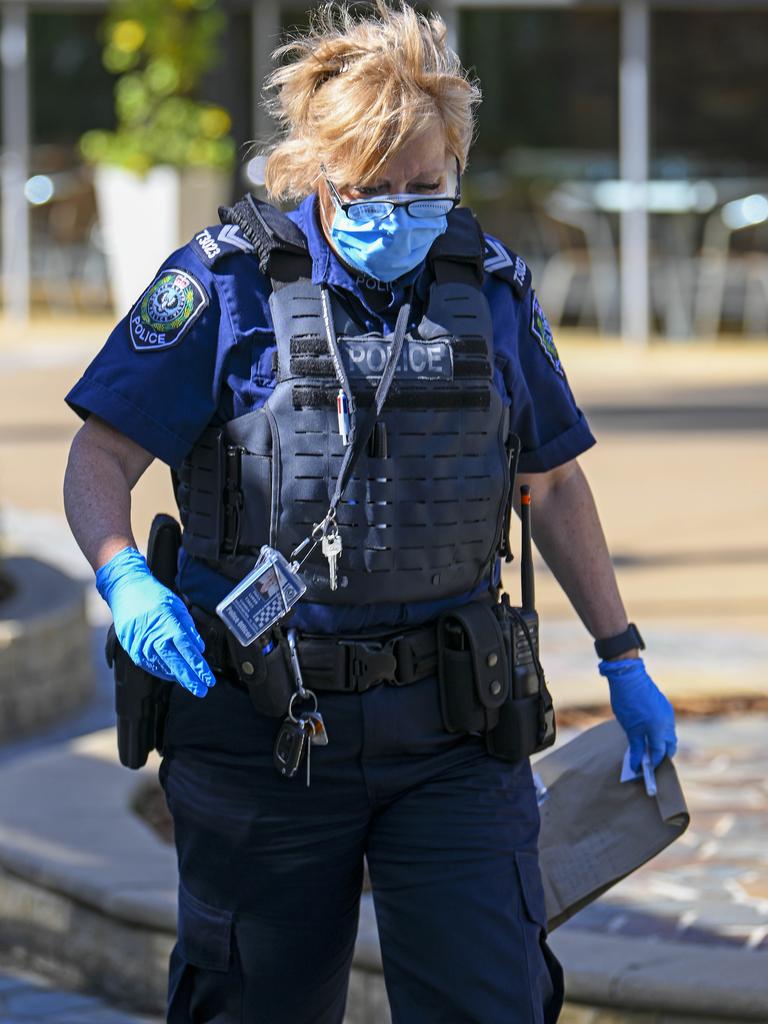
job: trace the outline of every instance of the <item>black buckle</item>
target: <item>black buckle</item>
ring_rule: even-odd
[[[403,638],[399,635],[382,642],[370,641],[339,640],[338,645],[347,649],[346,689],[358,692],[364,692],[377,683],[384,682],[400,686],[401,682],[397,677],[398,661],[394,646]]]

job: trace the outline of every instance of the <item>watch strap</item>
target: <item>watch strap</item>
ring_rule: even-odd
[[[610,659],[634,648],[645,649],[645,644],[639,631],[634,623],[630,623],[625,631],[615,636],[595,640],[594,645],[596,652],[601,659]]]

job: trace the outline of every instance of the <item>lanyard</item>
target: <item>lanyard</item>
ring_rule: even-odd
[[[339,535],[336,523],[336,511],[350,481],[353,470],[369,439],[391,388],[397,364],[402,351],[409,320],[413,288],[409,289],[408,299],[399,310],[392,339],[391,348],[375,393],[371,409],[359,414],[341,354],[335,328],[331,298],[326,285],[321,287],[321,301],[326,340],[339,385],[349,403],[351,422],[349,439],[327,512],[323,520],[314,527],[311,535],[290,554],[292,559],[311,544],[301,563],[305,562],[322,538]]]
[[[399,310],[389,354],[376,390],[371,409],[365,414],[359,416],[341,355],[336,334],[329,290],[324,285],[321,294],[326,339],[339,384],[349,402],[352,427],[348,443],[327,514],[333,517],[350,480],[353,469],[370,437],[377,419],[381,412],[392,385],[398,360],[401,355],[410,314],[412,287],[408,299]]]

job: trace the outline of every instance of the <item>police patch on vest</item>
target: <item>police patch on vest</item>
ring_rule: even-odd
[[[549,323],[536,295],[534,293],[532,305],[532,314],[530,328],[532,334],[538,342],[541,348],[554,368],[561,376],[565,376],[563,368],[554,342],[552,333]]]
[[[416,339],[405,339],[396,370],[396,377],[424,380],[453,380],[453,363],[451,346],[445,341],[424,341]],[[381,376],[390,353],[390,344],[378,339],[360,339],[350,340],[340,339],[342,353],[348,374],[352,377],[374,378]]]
[[[161,272],[132,309],[130,316],[130,336],[134,349],[138,351],[150,351],[168,348],[178,343],[183,335],[208,304],[208,295],[196,278],[187,271],[171,268]]]

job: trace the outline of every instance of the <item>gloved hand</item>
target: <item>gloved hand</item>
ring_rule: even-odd
[[[131,659],[139,666],[154,675],[169,681],[177,681],[196,696],[204,697],[217,680],[202,655],[204,644],[187,609],[181,599],[152,576],[145,559],[137,549],[128,547],[120,551],[96,572],[96,588],[112,611],[117,638]]]
[[[647,736],[650,757],[655,768],[666,756],[673,757],[677,748],[674,711],[672,705],[656,686],[646,671],[642,658],[636,658],[601,661],[598,666],[600,673],[608,679],[612,711],[626,733],[629,741],[631,769],[636,772],[640,771]]]

